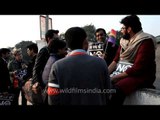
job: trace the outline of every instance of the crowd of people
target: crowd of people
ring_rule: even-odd
[[[113,28],[107,36],[105,29],[101,28],[96,29],[95,36],[97,43],[103,43],[103,53],[101,57],[88,54],[89,43],[88,43],[86,31],[82,28],[77,26],[69,28],[65,33],[65,41],[60,39],[58,30],[49,29],[46,33],[45,38],[47,45],[38,51],[38,47],[36,43],[31,44],[27,46],[27,54],[32,58],[27,64],[25,63],[20,49],[16,49],[11,50],[7,48],[0,48],[0,77],[1,75],[0,84],[0,93],[6,95],[10,93],[14,95],[13,105],[18,105],[18,100],[21,90],[22,100],[22,105],[27,105],[27,101],[31,102],[34,105],[123,105],[126,96],[141,88],[156,88],[153,86],[156,76],[156,64],[155,59],[156,41],[154,36],[143,31],[141,22],[137,15],[128,15],[121,20],[120,22],[122,26],[121,29],[122,37],[120,40],[118,46],[116,39],[116,32]],[[9,61],[12,52],[13,59]]]

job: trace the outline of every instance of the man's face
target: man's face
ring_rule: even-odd
[[[122,37],[127,40],[131,39],[130,38],[130,35],[127,30],[127,27],[123,25],[122,25],[121,29],[121,33],[124,35]]]
[[[15,58],[17,61],[21,61],[22,59],[22,54],[18,52],[18,53],[15,54]]]
[[[33,50],[31,50],[28,48],[27,47],[27,52],[28,56],[32,56],[33,54]]]
[[[50,41],[56,38],[60,38],[59,37],[58,33],[53,33],[53,38],[49,38],[49,36],[46,41],[47,41],[47,44],[50,44]]]
[[[8,60],[10,58],[11,54],[12,53],[8,52],[4,55],[4,59]]]
[[[104,42],[106,38],[106,37],[105,33],[101,30],[102,31],[96,32],[96,38],[97,42]]]
[[[67,55],[67,50],[69,50],[65,47],[63,48],[58,50],[59,57],[60,55],[62,59],[64,57]]]

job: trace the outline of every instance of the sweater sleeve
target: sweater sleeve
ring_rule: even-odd
[[[51,105],[58,105],[60,101],[59,102],[59,98],[60,90],[59,92],[60,89],[59,84],[57,79],[56,68],[55,70],[56,66],[57,65],[53,64],[49,75],[48,86],[48,91],[47,89],[48,97],[48,104]]]
[[[120,54],[121,46],[119,46],[119,47],[113,60],[114,61],[117,63],[118,63]]]

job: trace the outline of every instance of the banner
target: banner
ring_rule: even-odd
[[[124,72],[129,68],[131,68],[133,64],[125,61],[120,61],[117,63],[117,67],[116,70],[109,76],[111,77],[115,75],[117,75]]]
[[[8,94],[10,93],[6,94],[0,93],[0,106],[8,106],[13,104],[14,96],[13,94]]]
[[[88,51],[89,55],[94,56],[101,57],[104,52],[104,43],[102,42],[97,42],[93,43],[90,43],[89,46]]]

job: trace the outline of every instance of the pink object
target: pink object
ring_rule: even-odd
[[[116,31],[113,29],[111,29],[109,36],[112,36],[116,38]]]

